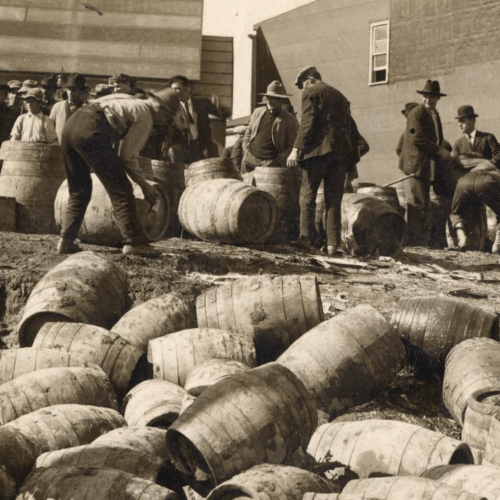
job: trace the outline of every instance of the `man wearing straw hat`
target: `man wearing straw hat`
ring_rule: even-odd
[[[243,138],[243,149],[244,153],[241,165],[241,173],[248,173],[254,170],[256,166],[270,166],[285,167],[287,159],[291,151],[297,135],[298,125],[297,121],[293,115],[283,109],[282,104],[292,95],[286,94],[282,82],[274,81],[267,86],[267,92],[259,94],[266,97],[265,106],[257,107],[253,112]]]
[[[441,121],[436,108],[440,98],[447,95],[440,92],[440,85],[438,81],[427,80],[422,90],[416,91],[423,96],[423,102],[409,112],[403,142],[403,146],[399,161],[399,169],[412,177],[404,181],[407,208],[405,217],[412,239],[411,243],[418,246],[428,246],[430,236],[432,217],[430,210],[430,187],[435,179],[436,171],[441,168],[440,161],[452,158],[449,152],[443,145],[443,134]]]

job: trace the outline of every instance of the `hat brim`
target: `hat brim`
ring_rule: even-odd
[[[281,98],[286,99],[289,97],[293,97],[293,95],[289,94],[284,94],[266,93],[258,93],[258,95],[264,96]]]
[[[20,98],[25,100],[31,98],[32,98],[38,101],[43,103],[43,99],[41,99],[32,95],[24,95],[20,97]]]
[[[442,93],[438,92],[434,92],[422,90],[417,90],[416,92],[422,95],[424,94],[428,94],[440,96],[447,96],[447,94]]]
[[[455,117],[455,119],[460,120],[458,119],[467,118],[476,118],[480,115],[475,114],[472,114],[468,115],[464,115]]]

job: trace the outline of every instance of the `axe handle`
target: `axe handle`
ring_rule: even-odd
[[[403,181],[410,178],[414,177],[414,174],[410,174],[410,175],[405,176],[389,183],[383,185],[380,187],[388,187],[392,185]]]

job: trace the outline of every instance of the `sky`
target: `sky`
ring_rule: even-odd
[[[248,35],[254,34],[253,27],[256,23],[309,3],[315,0],[204,0],[203,27],[202,31],[204,35],[219,36],[233,36],[234,50],[234,69],[233,118],[238,118],[250,114],[252,42]]]

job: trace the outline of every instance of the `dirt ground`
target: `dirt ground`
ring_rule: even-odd
[[[175,291],[185,296],[194,298],[207,289],[239,276],[299,274],[315,275],[320,285],[324,310],[327,318],[362,303],[370,304],[389,320],[401,297],[439,295],[463,296],[463,300],[494,312],[500,312],[500,256],[477,252],[461,253],[443,250],[432,250],[416,247],[408,248],[397,258],[382,257],[329,259],[317,251],[302,252],[285,245],[242,247],[212,244],[193,239],[170,238],[153,244],[157,253],[144,257],[122,255],[120,249],[82,244],[83,249],[101,253],[115,261],[127,274],[129,293],[133,306],[168,292]],[[31,235],[0,232],[0,340],[4,349],[18,346],[16,327],[30,292],[47,271],[66,258],[54,252],[58,237],[51,235]],[[442,402],[441,381],[436,375],[424,379],[416,377],[412,367],[407,366],[389,388],[376,399],[343,415],[340,420],[353,420],[371,418],[388,418],[413,423],[459,438],[461,431],[451,418]]]

